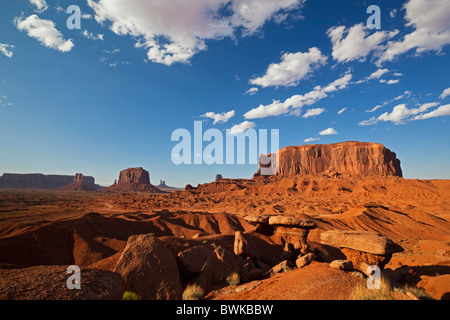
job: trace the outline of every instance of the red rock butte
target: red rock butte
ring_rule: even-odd
[[[150,177],[149,172],[141,167],[135,168],[130,168],[120,171],[118,183],[111,186],[106,189],[107,191],[118,192],[152,192],[159,193],[163,191],[154,186],[150,182]]]
[[[322,175],[352,177],[384,177],[391,176],[402,177],[402,171],[400,166],[400,162],[395,153],[391,151],[381,144],[377,143],[373,143],[351,141],[332,144],[317,144],[311,145],[291,146],[280,149],[279,154],[279,169],[277,175],[282,176],[309,175],[314,176]]]
[[[76,173],[74,177],[74,181],[70,184],[60,188],[60,190],[67,191],[89,191],[94,190],[96,189],[90,186],[85,183],[85,176],[80,173]]]

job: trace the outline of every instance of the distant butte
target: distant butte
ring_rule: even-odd
[[[117,192],[142,192],[159,193],[164,192],[158,188],[154,186],[150,183],[150,177],[149,172],[145,170],[141,167],[135,168],[129,168],[121,171],[119,177],[118,183],[107,188],[106,191]]]
[[[60,189],[60,190],[67,191],[89,191],[94,190],[96,189],[90,186],[85,183],[85,177],[82,173],[77,173],[74,177],[74,181],[70,184],[61,188]]]
[[[379,143],[371,143],[350,141],[332,144],[319,144],[311,145],[291,146],[280,149],[279,154],[279,169],[276,175],[283,176],[327,176],[334,177],[338,176],[349,177],[386,177],[391,176],[398,177],[402,177],[402,172],[399,159],[397,159],[396,154]]]

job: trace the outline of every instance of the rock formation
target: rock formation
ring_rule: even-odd
[[[85,183],[85,177],[83,174],[79,173],[77,173],[74,178],[74,181],[68,185],[61,188],[60,189],[60,190],[69,191],[88,191],[95,190],[95,189]]]
[[[182,290],[176,259],[172,252],[156,237],[151,234],[143,234],[129,237],[125,248],[115,267],[114,272],[120,273],[125,282],[125,289],[136,293],[144,299],[149,300],[168,300],[181,298]]]
[[[0,178],[0,189],[4,188],[13,189],[58,189],[62,187],[66,186],[70,184],[74,181],[75,176],[61,175],[55,175],[33,174],[22,174],[4,173]],[[97,189],[102,187],[95,184],[95,179],[91,176],[84,176],[84,183],[88,186],[93,189]]]
[[[350,260],[355,268],[365,273],[369,265],[376,265],[382,268],[390,261],[392,254],[403,251],[402,247],[386,237],[375,232],[356,230],[332,230],[321,233],[320,237],[322,245],[323,244],[341,248],[342,253]]]
[[[248,222],[257,225],[256,232],[273,236],[272,237],[274,242],[285,247],[281,258],[288,260],[294,260],[309,253],[309,246],[307,242],[307,237],[310,232],[308,231],[317,227],[316,223],[312,221],[292,216],[254,216],[250,215],[243,218]]]
[[[277,174],[283,176],[306,175],[310,175],[334,177],[338,176],[351,177],[380,177],[393,176],[402,177],[402,171],[400,165],[400,160],[396,159],[396,154],[378,143],[370,143],[350,141],[332,144],[292,146],[283,148],[279,150],[279,169]]]
[[[149,192],[158,193],[163,192],[154,186],[150,183],[150,177],[149,172],[145,170],[141,167],[136,168],[129,168],[121,171],[119,177],[118,183],[111,186],[106,189],[107,191],[118,192]]]
[[[215,178],[215,182],[218,182],[223,179],[223,176],[221,174],[217,174]]]

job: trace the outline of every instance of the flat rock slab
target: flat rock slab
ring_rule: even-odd
[[[286,226],[302,228],[307,229],[313,229],[317,227],[316,223],[312,221],[296,217],[290,216],[271,216],[268,220],[269,225],[275,225]]]
[[[251,215],[246,215],[248,216],[244,216],[244,220],[245,220],[250,223],[267,224],[269,220],[269,216],[265,216]]]
[[[356,230],[331,230],[322,233],[320,237],[321,239],[321,243],[327,245],[344,248],[348,248],[378,255],[390,255],[394,253],[403,251],[403,248],[388,238],[375,232]]]

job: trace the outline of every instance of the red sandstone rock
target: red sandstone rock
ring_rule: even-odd
[[[402,177],[402,171],[400,165],[400,160],[396,159],[396,154],[378,143],[370,143],[350,141],[332,144],[292,146],[280,149],[279,154],[279,169],[277,174],[283,176],[306,175],[326,175],[330,177],[342,176],[363,177],[376,177],[395,176]]]
[[[150,179],[149,172],[140,167],[136,168],[129,168],[121,171],[119,177],[118,183],[111,186],[107,188],[107,191],[120,192],[149,192],[160,193],[164,191],[162,191],[150,183]]]
[[[95,189],[85,183],[85,176],[80,173],[76,173],[74,177],[74,181],[70,184],[60,188],[60,190],[69,191],[86,191],[95,190]]]

